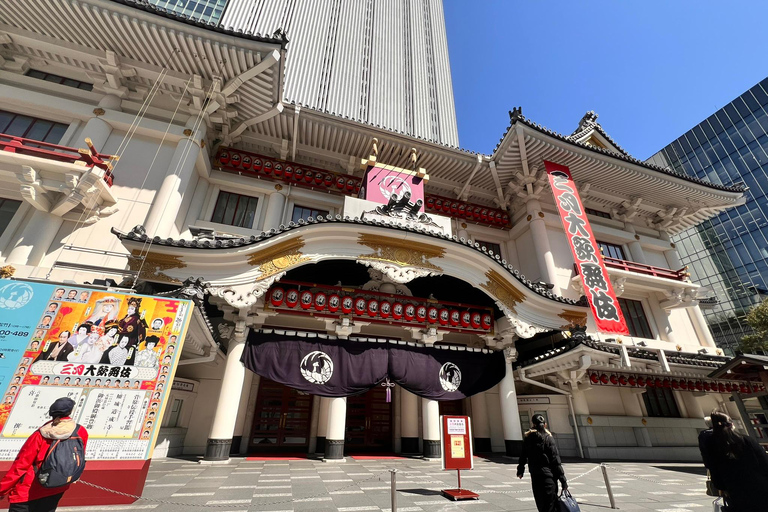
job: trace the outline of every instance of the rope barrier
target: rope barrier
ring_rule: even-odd
[[[691,487],[692,483],[664,482],[640,476],[627,472],[621,470],[609,464],[604,464],[607,468],[615,472],[631,477],[635,479],[640,480],[659,485],[667,486],[672,485]]]
[[[524,489],[520,490],[510,491],[490,490],[484,489],[482,491],[483,494],[514,494],[526,492],[531,492],[530,489]],[[585,476],[601,468],[599,464],[591,469],[585,472],[574,477],[568,479],[569,482],[576,480]]]

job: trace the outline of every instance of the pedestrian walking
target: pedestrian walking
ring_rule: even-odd
[[[70,484],[65,482],[75,481],[84,467],[84,454],[88,436],[86,429],[76,424],[70,416],[76,404],[72,399],[65,397],[56,400],[49,408],[49,415],[53,418],[37,430],[26,440],[11,467],[0,482],[0,496],[7,496],[10,504],[9,512],[48,512],[55,511],[59,501]],[[59,448],[69,449],[69,453],[59,453]],[[61,472],[68,470],[76,472],[69,476]],[[55,468],[51,470],[51,462],[55,462]],[[69,455],[62,461],[62,455]],[[76,441],[80,438],[82,446]]]
[[[710,415],[713,433],[700,437],[700,449],[704,463],[710,473],[712,482],[716,488],[725,493],[725,503],[724,512],[753,512],[766,509],[765,491],[768,487],[768,454],[751,436],[744,436],[735,431],[732,420],[728,415],[716,410]]]
[[[533,428],[525,433],[517,470],[518,479],[523,477],[527,462],[532,482],[532,488],[538,512],[559,512],[558,495],[558,480],[564,491],[568,488],[567,482],[556,445],[553,437],[547,429],[547,423],[542,415],[538,414],[533,416],[532,423]]]

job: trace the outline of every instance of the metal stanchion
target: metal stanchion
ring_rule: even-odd
[[[609,498],[610,504],[612,509],[617,509],[612,491],[607,471],[607,466],[602,462],[600,465],[603,475],[607,492]]]
[[[390,469],[391,477],[391,512],[397,512],[397,500],[396,479],[397,469]]]

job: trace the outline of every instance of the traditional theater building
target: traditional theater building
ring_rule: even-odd
[[[713,344],[698,302],[709,295],[683,269],[669,237],[743,202],[742,189],[716,185],[636,160],[607,135],[590,111],[566,135],[557,134],[525,118],[519,108],[510,112],[510,124],[491,155],[475,154],[444,143],[439,129],[432,140],[372,115],[364,119],[297,102],[291,95],[302,75],[284,70],[291,57],[291,35],[262,36],[184,20],[140,2],[96,0],[22,0],[0,12],[0,268],[14,278],[83,283],[193,299],[198,306],[185,344],[155,455],[202,455],[212,462],[245,453],[318,455],[333,461],[355,453],[395,453],[439,457],[439,415],[469,414],[476,452],[515,454],[533,413],[545,414],[563,454],[594,459],[696,460],[704,415],[716,407],[749,421],[751,410],[765,409],[764,386],[719,371],[728,361]],[[589,257],[605,266],[607,274],[585,276],[571,249],[575,227],[562,221],[564,204],[579,210],[599,249]],[[579,204],[554,199],[551,164],[567,167],[574,187]],[[603,333],[593,312],[613,306],[630,334]],[[582,283],[607,279],[618,300],[600,301]],[[451,119],[453,109],[439,104],[440,119]],[[331,80],[325,87],[346,87]]]

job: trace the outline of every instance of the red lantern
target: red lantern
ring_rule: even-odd
[[[223,165],[227,165],[230,161],[230,154],[225,151],[220,153],[219,158],[219,162]]]
[[[600,377],[600,382],[603,384],[608,384],[609,380],[609,378],[606,374],[602,374]]]
[[[245,169],[251,169],[252,161],[252,159],[248,156],[244,156],[242,159],[242,167]]]
[[[426,199],[426,208],[429,209],[433,209],[435,205],[435,201],[434,197],[430,196],[429,195]]]
[[[411,321],[415,318],[416,314],[416,309],[415,305],[411,304],[407,304],[404,308],[404,317],[407,321]],[[424,314],[426,315],[426,310],[424,310]]]
[[[688,385],[686,380],[680,380],[679,385],[682,390],[686,390],[688,389]]]
[[[345,183],[345,178],[342,176],[338,176],[336,179],[335,184],[336,182],[336,187],[341,190],[344,189]]]
[[[322,292],[318,292],[315,296],[314,304],[315,310],[321,311],[326,308],[327,302],[327,298],[326,294]]]
[[[481,323],[481,327],[486,330],[489,330],[492,326],[492,315],[487,313],[482,315]]]
[[[503,215],[501,211],[496,211],[494,215],[493,221],[497,224],[502,224],[503,222]]]
[[[480,215],[480,219],[487,222],[488,220],[488,213],[489,213],[488,209],[485,208],[481,210]]]
[[[504,225],[508,225],[510,221],[510,216],[507,214],[503,214],[502,218],[503,222]]]
[[[710,391],[711,389],[710,383],[705,381],[703,384],[704,391]]]
[[[441,308],[438,312],[438,320],[441,325],[448,325],[448,324],[450,320],[450,314],[449,310],[445,308]]]
[[[355,299],[355,313],[358,315],[363,315],[366,313],[367,307],[367,302],[365,298],[360,297],[360,298]]]
[[[450,313],[450,325],[455,327],[459,325],[460,323],[461,312],[457,310],[451,310]]]
[[[749,389],[746,385],[742,385],[739,387],[739,391],[742,393],[749,393]]]
[[[351,179],[348,179],[346,182],[346,190],[351,192],[351,191],[355,189],[355,181]]]
[[[635,386],[637,385],[637,381],[634,376],[630,376],[628,379],[628,384],[631,386]]]
[[[381,317],[383,318],[387,318],[390,316],[392,307],[390,302],[386,301],[382,301],[379,306],[379,312]]]
[[[670,388],[671,387],[671,383],[669,379],[664,379],[662,382],[662,387],[666,388]]]
[[[637,382],[637,383],[639,387],[645,387],[647,383],[645,378],[641,376],[642,377],[638,377]]]
[[[270,174],[274,170],[275,176],[280,177],[283,175],[283,170],[282,166],[274,166],[273,162],[266,160],[263,165],[264,171],[266,174]]]
[[[725,386],[725,391],[727,392],[731,392],[733,388],[731,384],[732,383],[726,383]]]
[[[473,217],[475,220],[479,220],[481,218],[481,214],[482,208],[478,206],[474,208],[472,212]]]
[[[235,153],[231,155],[231,164],[236,167],[239,167],[241,163],[241,157],[239,154]]]
[[[285,295],[285,291],[281,288],[278,287],[273,289],[270,298],[270,302],[273,307],[277,307],[282,305]]]
[[[476,312],[472,313],[471,320],[471,324],[472,328],[477,329],[481,328],[482,316],[480,313]]]
[[[354,299],[350,296],[344,296],[341,302],[341,309],[344,314],[349,314],[351,313],[353,309]]]
[[[680,386],[678,380],[674,379],[671,381],[671,385],[672,389],[679,389]]]
[[[441,199],[436,199],[434,203],[434,206],[435,210],[442,210],[443,202],[443,200]]]
[[[656,383],[654,379],[652,378],[648,378],[646,384],[647,387],[651,388],[656,387]]]
[[[334,180],[333,176],[330,174],[326,174],[323,178],[323,183],[325,187],[329,188],[333,186]]]
[[[619,376],[619,384],[623,386],[627,385],[628,383],[628,382],[625,376],[621,376],[620,378]]]
[[[437,323],[439,316],[439,312],[438,308],[434,306],[430,306],[427,311],[427,321],[432,324]]]
[[[611,383],[611,384],[615,385],[618,384],[618,379],[616,375],[611,375],[609,379]]]
[[[340,309],[341,303],[341,299],[339,295],[334,293],[328,297],[328,307],[329,311],[335,313]]]
[[[723,383],[719,383],[717,386],[718,390],[720,393],[724,393],[726,391],[725,386]]]
[[[379,302],[375,299],[370,299],[367,303],[367,313],[369,317],[376,317],[379,311]]]
[[[696,381],[695,385],[695,389],[698,391],[702,391],[703,389],[703,385],[701,381]]]
[[[287,291],[286,296],[286,305],[291,308],[296,307],[299,301],[299,294],[297,290],[293,289]]]
[[[466,328],[470,326],[471,324],[471,314],[469,311],[465,311],[461,313],[461,326]]]
[[[263,164],[261,159],[257,158],[253,160],[253,166],[254,170],[258,171],[262,171],[263,167]]]
[[[599,378],[598,374],[594,373],[590,375],[590,380],[593,384],[597,384],[599,382]]]
[[[304,177],[304,169],[302,168],[297,167],[294,171],[293,175],[293,179],[298,182],[302,181]],[[288,177],[288,173],[286,171],[286,177]]]
[[[442,209],[443,212],[448,213],[450,212],[451,204],[450,202],[446,200],[446,201],[443,202]]]
[[[427,307],[423,305],[419,305],[416,309],[416,319],[418,322],[422,322],[426,321],[427,315]]]
[[[314,182],[316,185],[320,185],[323,184],[325,178],[323,174],[319,172],[316,172],[314,178]]]
[[[461,217],[465,217],[466,215],[466,204],[460,203],[457,210],[457,216]]]
[[[404,312],[404,308],[403,304],[399,302],[395,302],[392,306],[392,315],[394,319],[399,320],[403,317]]]
[[[305,310],[309,309],[312,305],[313,301],[313,295],[311,291],[305,290],[300,295],[300,304],[301,308]]]
[[[456,202],[452,202],[450,205],[450,213],[454,215],[457,213],[458,209],[458,203]]]

